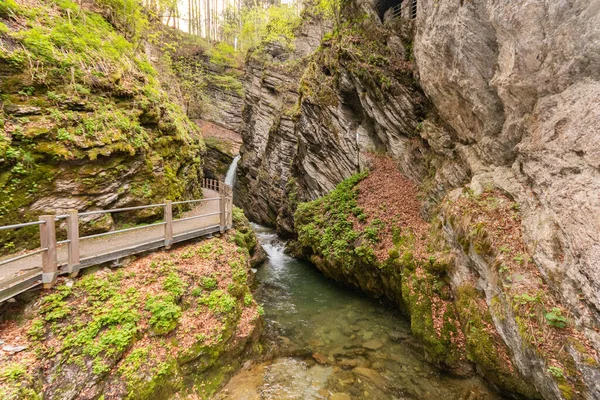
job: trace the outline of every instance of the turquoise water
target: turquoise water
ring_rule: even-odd
[[[501,399],[478,378],[460,379],[444,374],[424,361],[418,342],[411,337],[409,324],[396,310],[382,305],[357,292],[345,288],[327,279],[310,264],[293,259],[284,253],[284,245],[271,230],[255,225],[258,238],[270,257],[257,271],[258,290],[255,297],[264,307],[268,334],[276,344],[276,356],[273,361],[245,368],[230,383],[223,398],[242,399],[333,399],[337,400],[360,399]]]

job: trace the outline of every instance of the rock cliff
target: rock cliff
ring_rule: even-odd
[[[163,71],[159,75],[146,56],[136,51],[135,38],[127,29],[118,31],[101,14],[113,15],[97,3],[86,3],[83,8],[73,2],[36,1],[24,6],[9,0],[0,7],[0,88],[2,95],[0,107],[0,188],[0,225],[33,220],[38,214],[59,212],[66,209],[91,210],[159,203],[168,198],[200,197],[199,183],[202,177],[202,158],[205,148],[197,128],[182,111],[177,97],[169,96],[165,88],[169,75]],[[81,227],[84,232],[106,231],[118,223],[144,220],[156,216],[144,213],[116,222],[109,217],[94,217]],[[35,230],[22,230],[2,235],[3,250],[10,251],[24,244],[35,248],[36,243],[28,239]],[[142,16],[134,13],[131,21]]]
[[[277,226],[281,234],[290,234],[293,229],[290,217],[296,201],[316,198],[333,189],[337,183],[359,170],[364,163],[359,152],[373,151],[390,153],[403,162],[404,170],[416,179],[427,176],[429,165],[436,160],[425,158],[429,145],[415,132],[424,125],[423,118],[428,114],[433,121],[438,117],[414,79],[403,43],[408,45],[410,39],[404,35],[405,27],[399,27],[397,31],[385,29],[368,18],[363,18],[353,26],[345,25],[338,37],[323,37],[331,28],[331,24],[318,15],[301,27],[293,52],[289,52],[277,46],[266,46],[259,56],[251,57],[247,67],[246,106],[244,112],[242,159],[239,172],[238,199],[254,220]],[[452,146],[443,127],[429,123],[429,134],[437,137],[442,156],[439,160],[441,173],[452,176],[440,181],[440,186],[450,182],[459,183],[466,178],[466,172],[455,164],[452,150],[442,146]]]
[[[516,374],[525,377],[543,398],[599,398],[597,354],[600,350],[600,241],[599,200],[598,141],[600,122],[598,110],[600,63],[600,1],[542,2],[532,1],[504,4],[486,0],[446,2],[418,0],[416,19],[386,17],[382,24],[377,3],[348,4],[343,11],[348,22],[331,33],[328,19],[319,14],[303,25],[292,51],[271,45],[262,50],[269,57],[251,58],[247,71],[247,90],[243,129],[244,143],[238,179],[237,199],[255,220],[277,226],[281,233],[294,234],[292,214],[299,201],[313,200],[331,191],[342,180],[367,167],[365,152],[383,153],[393,158],[402,174],[418,184],[422,215],[436,226],[452,256],[442,276],[460,321],[475,319],[485,331],[492,326],[492,342],[503,342]],[[432,308],[412,306],[402,283],[390,285],[386,273],[372,268],[369,279],[346,271],[316,242],[307,241],[305,250],[328,275],[399,303],[417,319]],[[493,375],[482,360],[483,353],[471,348],[469,358],[483,374]],[[502,388],[528,396],[536,396],[524,387],[491,379]],[[465,300],[466,288],[473,288],[476,300]],[[514,222],[499,227],[494,221],[506,218]],[[468,327],[462,326],[468,344],[472,339]],[[402,15],[408,16],[409,2],[404,1]],[[350,240],[348,250],[361,247]],[[362,265],[378,265],[363,258]],[[305,219],[297,229],[312,223]],[[397,274],[407,265],[399,263]]]

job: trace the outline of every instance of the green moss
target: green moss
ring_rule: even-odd
[[[490,313],[485,302],[480,293],[472,286],[464,285],[457,289],[456,307],[461,319],[466,340],[467,354],[468,359],[476,364],[487,378],[507,391],[525,396],[529,398],[538,398],[539,396],[529,383],[522,378],[514,368],[510,368],[506,363],[506,359],[510,354],[498,335],[493,336],[492,332],[494,324]],[[499,352],[500,348],[505,353],[503,358]]]
[[[12,363],[3,366],[0,370],[0,380],[11,380],[15,381],[27,374],[27,370],[25,366],[21,364],[17,363]]]
[[[82,187],[72,188],[93,196],[119,179],[124,179],[120,192],[128,190],[133,202],[160,203],[166,199],[201,198],[199,180],[202,176],[202,154],[205,149],[197,126],[190,121],[180,107],[172,102],[162,88],[156,72],[143,54],[135,54],[134,36],[124,37],[123,32],[138,23],[140,8],[131,0],[104,1],[104,6],[112,10],[110,23],[99,14],[80,8],[78,4],[70,0],[39,2],[25,9],[12,1],[1,3],[8,18],[18,15],[25,20],[20,30],[4,29],[2,33],[16,43],[14,51],[0,50],[0,60],[4,72],[0,88],[7,103],[39,106],[42,114],[14,119],[4,127],[8,135],[0,136],[0,157],[8,161],[0,167],[0,224],[5,224],[7,218],[30,222],[38,216],[27,209],[36,199],[53,194],[55,180],[82,182]],[[36,247],[33,230],[0,232],[0,240],[8,244],[1,251],[6,252]],[[108,165],[112,160],[119,160],[120,171],[114,165],[83,177],[78,173],[89,166]],[[123,25],[117,22],[124,12],[117,4],[127,5],[128,23]],[[132,222],[137,222],[138,213],[131,213]],[[137,171],[127,179],[126,171]],[[140,159],[147,168],[139,170]],[[83,226],[81,231],[90,231],[92,227]],[[0,118],[4,125],[4,113],[0,111]],[[119,33],[113,26],[124,28]]]
[[[347,267],[351,267],[355,256],[370,264],[374,260],[374,255],[369,246],[360,246],[356,249],[354,244],[362,233],[353,231],[353,224],[348,218],[351,214],[362,213],[358,208],[357,199],[358,195],[357,184],[369,174],[367,170],[343,181],[330,193],[324,197],[312,202],[299,204],[294,216],[295,226],[298,233],[298,241],[301,246],[311,248],[313,253],[321,254],[330,262],[343,264]],[[378,227],[371,227],[371,231],[363,233],[364,238],[373,242],[373,235],[377,234]]]
[[[151,349],[145,347],[134,349],[124,360],[119,367],[118,372],[126,383],[127,387],[127,399],[137,399],[162,398],[164,394],[170,394],[183,389],[183,383],[179,373],[177,361],[173,358],[169,358],[169,360],[164,362],[159,362],[154,359]]]
[[[171,272],[164,281],[163,285],[163,289],[167,292],[171,294],[175,299],[180,298],[184,293],[187,285],[179,276],[176,272]]]
[[[36,387],[36,383],[33,378],[28,372],[26,366],[20,363],[12,362],[5,362],[0,368],[0,397],[3,399],[17,399],[40,400],[43,398],[41,394],[41,387]]]
[[[250,225],[248,220],[244,214],[243,210],[234,206],[232,213],[232,219],[235,230],[233,238],[237,246],[247,249],[248,253],[253,253],[256,248],[258,243],[255,234]]]
[[[70,312],[70,308],[66,299],[72,292],[71,288],[64,286],[60,286],[56,288],[56,292],[45,297],[42,302],[40,309],[40,313],[44,318],[44,320],[50,322],[59,320],[65,318]],[[38,325],[38,334],[41,329]]]
[[[416,261],[411,257],[405,255],[401,260],[402,276],[401,281],[402,299],[410,315],[411,323],[411,329],[414,335],[423,341],[427,357],[432,362],[452,367],[460,361],[462,356],[454,339],[457,337],[456,318],[453,305],[442,302],[440,296],[442,287],[446,285],[434,276],[424,271],[418,274],[416,272]],[[438,307],[443,307],[443,325],[438,333],[434,327],[433,306],[432,301],[436,301]]]
[[[49,295],[44,298],[40,312],[46,323],[43,328],[38,322],[32,326],[29,334],[38,338],[44,337],[49,332],[61,339],[59,351],[63,354],[63,363],[81,365],[84,359],[93,359],[93,371],[99,375],[108,372],[107,360],[120,354],[135,340],[138,332],[137,323],[141,317],[138,311],[138,294],[134,291],[130,290],[125,293],[119,293],[119,274],[101,278],[90,274],[79,281],[73,288],[59,287],[56,293]],[[92,307],[87,309],[74,298],[75,292],[78,298],[85,298]],[[90,314],[82,319],[82,314]],[[71,316],[68,320],[64,319],[67,315]]]

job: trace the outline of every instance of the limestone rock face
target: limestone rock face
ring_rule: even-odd
[[[209,101],[201,103],[203,108],[198,114],[193,116],[203,118],[213,122],[227,129],[235,131],[239,131],[242,121],[242,110],[244,106],[244,101],[241,88],[228,87],[223,85],[216,84],[214,79],[210,79],[213,75],[218,77],[223,76],[223,71],[205,60],[203,62],[207,71],[208,76],[206,93],[209,97]]]
[[[473,182],[492,182],[518,201],[522,208],[524,238],[539,270],[582,327],[596,350],[600,351],[600,219],[600,172],[600,111],[598,104],[600,93],[600,1],[543,2],[531,1],[504,3],[488,1],[448,2],[421,1],[414,47],[421,85],[443,119],[453,128],[463,145],[464,160],[474,174]],[[589,389],[598,397],[598,386]]]
[[[297,40],[296,52],[282,55],[281,48],[272,45],[267,48],[266,58],[253,59],[247,64],[246,87],[246,102],[242,132],[244,142],[238,175],[237,200],[253,220],[269,225],[276,225],[280,233],[289,234],[293,229],[291,218],[296,201],[313,200],[329,192],[342,180],[367,167],[365,157],[359,154],[369,151],[388,153],[401,162],[403,170],[414,179],[421,180],[429,175],[429,164],[435,163],[439,171],[431,179],[432,193],[443,193],[446,186],[452,187],[465,181],[467,174],[466,168],[456,162],[453,131],[439,119],[420,89],[407,71],[395,71],[391,90],[384,94],[378,83],[369,75],[362,75],[361,68],[351,63],[342,63],[337,71],[337,87],[331,89],[333,79],[331,71],[318,70],[323,61],[318,57],[327,57],[327,49],[313,56],[305,56],[310,46],[315,53],[318,42],[313,39],[325,30],[314,22],[305,26]],[[408,43],[408,38],[402,38],[395,32],[383,32],[377,27],[379,34],[378,43],[389,44],[389,57],[405,64],[406,51],[402,43]],[[434,149],[435,156],[424,159],[430,147]],[[423,138],[415,134],[417,130],[423,130]]]

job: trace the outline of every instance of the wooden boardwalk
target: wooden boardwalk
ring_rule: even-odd
[[[57,276],[63,274],[76,275],[81,269],[129,256],[170,246],[175,243],[224,231],[230,228],[232,223],[232,212],[231,188],[218,181],[207,180],[203,181],[203,199],[183,202],[167,202],[163,204],[135,207],[137,209],[160,207],[165,209],[165,220],[151,225],[131,228],[85,237],[78,237],[78,217],[90,214],[73,212],[68,215],[40,217],[40,231],[42,244],[40,249],[16,257],[12,255],[0,260],[0,286],[0,303],[24,291],[42,284],[47,288],[53,285]],[[54,231],[56,220],[67,219],[68,240],[56,243]],[[194,207],[175,221],[172,217],[172,206],[184,203]],[[97,214],[114,213],[132,210],[130,209],[102,210],[90,212]]]

